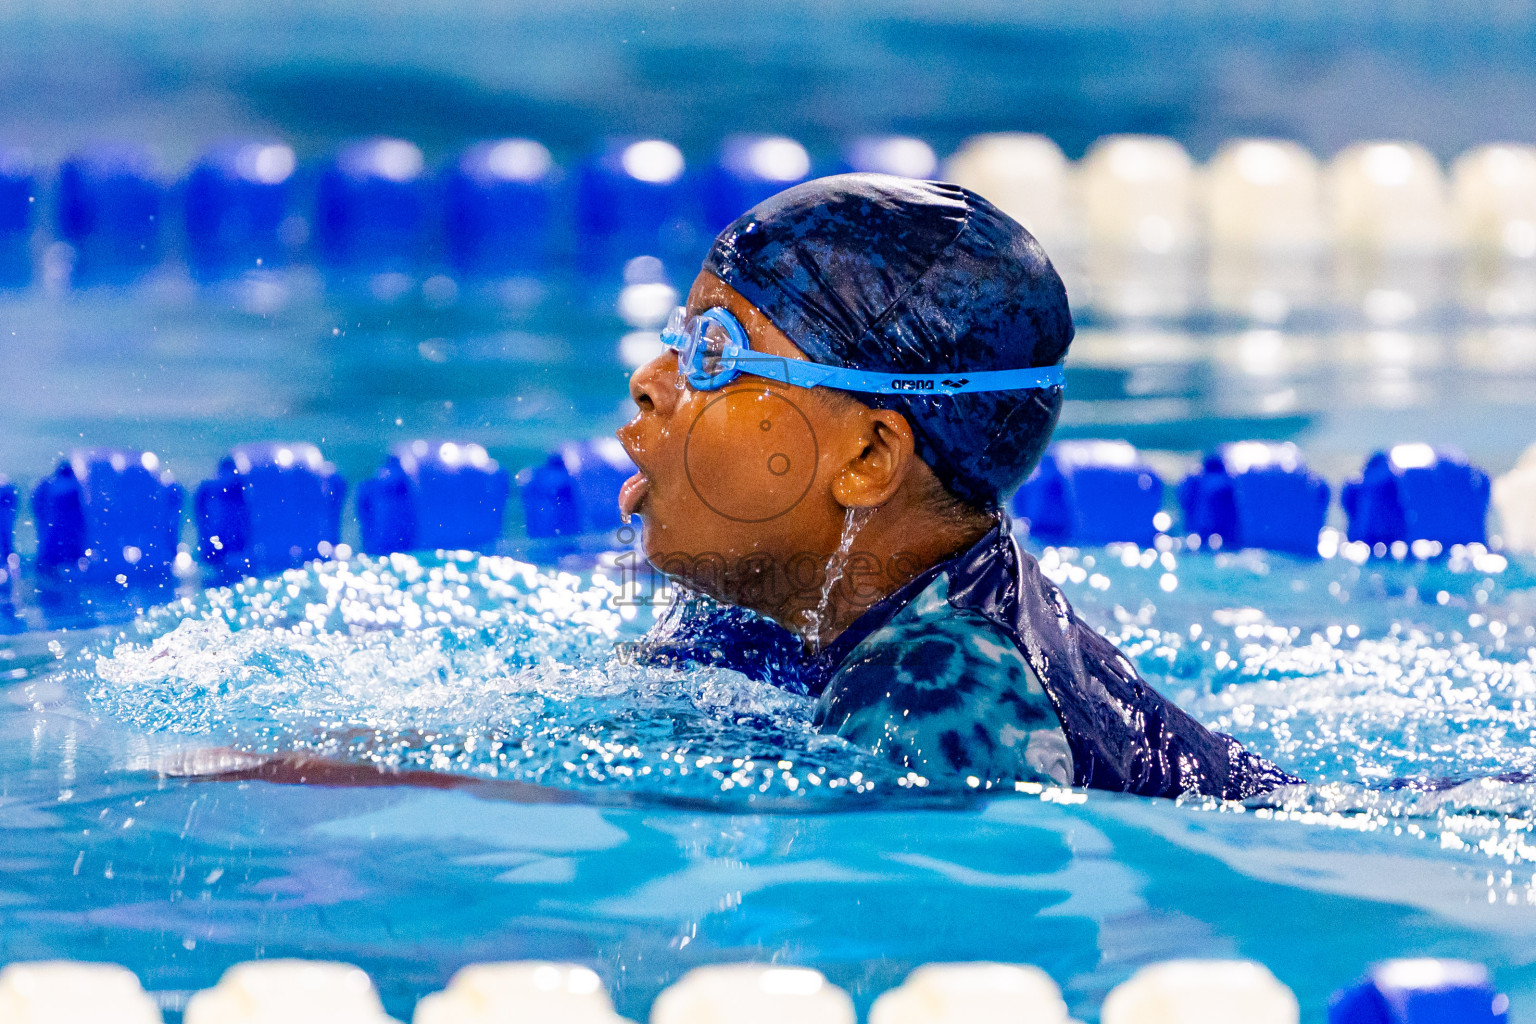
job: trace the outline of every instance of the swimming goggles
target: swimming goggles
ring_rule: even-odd
[[[1056,387],[1065,384],[1062,366],[935,374],[901,374],[853,369],[753,352],[746,332],[732,313],[718,306],[690,316],[683,306],[674,309],[660,335],[664,345],[678,353],[679,370],[695,390],[719,390],[744,372],[799,387],[826,387],[863,393],[940,395]]]

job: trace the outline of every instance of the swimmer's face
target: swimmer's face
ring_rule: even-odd
[[[878,469],[872,482],[861,465],[882,425],[904,432],[910,458],[911,432],[900,415],[870,408],[840,392],[795,387],[745,373],[718,391],[695,390],[679,375],[677,355],[669,350],[638,369],[631,378],[630,393],[639,409],[617,435],[641,470],[623,486],[621,510],[640,516],[644,555],[663,573],[719,599],[774,615],[779,597],[793,598],[792,590],[819,588],[819,575],[838,546],[848,507],[880,504],[895,486]],[[801,361],[807,357],[749,301],[707,271],[696,278],[686,302],[690,315],[723,306],[740,321],[755,352]]]

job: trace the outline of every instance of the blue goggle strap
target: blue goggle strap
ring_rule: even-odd
[[[1063,366],[938,374],[896,374],[839,367],[747,351],[736,355],[733,369],[800,387],[823,386],[841,390],[873,394],[916,395],[949,395],[1007,390],[1040,389],[1063,386],[1065,382]]]
[[[895,374],[855,369],[786,358],[753,351],[745,331],[733,315],[722,307],[714,307],[690,319],[680,306],[676,309],[662,333],[663,342],[683,356],[698,344],[708,321],[721,325],[733,343],[732,350],[721,354],[716,374],[697,376],[683,368],[693,386],[707,390],[723,387],[741,371],[794,386],[809,388],[820,386],[861,393],[903,395],[949,395],[1007,390],[1040,389],[1065,386],[1064,369],[1060,366],[939,374]]]

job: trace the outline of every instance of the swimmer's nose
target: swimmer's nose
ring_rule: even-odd
[[[654,413],[665,416],[670,415],[677,405],[680,392],[676,353],[668,350],[636,369],[630,378],[629,389],[631,397],[642,413]]]

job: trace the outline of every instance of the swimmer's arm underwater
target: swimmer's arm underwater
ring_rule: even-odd
[[[511,780],[497,780],[429,770],[404,770],[371,763],[351,762],[304,753],[258,754],[227,748],[209,748],[183,752],[157,763],[154,772],[163,778],[208,782],[265,782],[284,785],[308,785],[343,788],[411,787],[445,790],[467,790],[484,798],[519,803],[561,803],[584,802],[581,796],[569,791]]]

